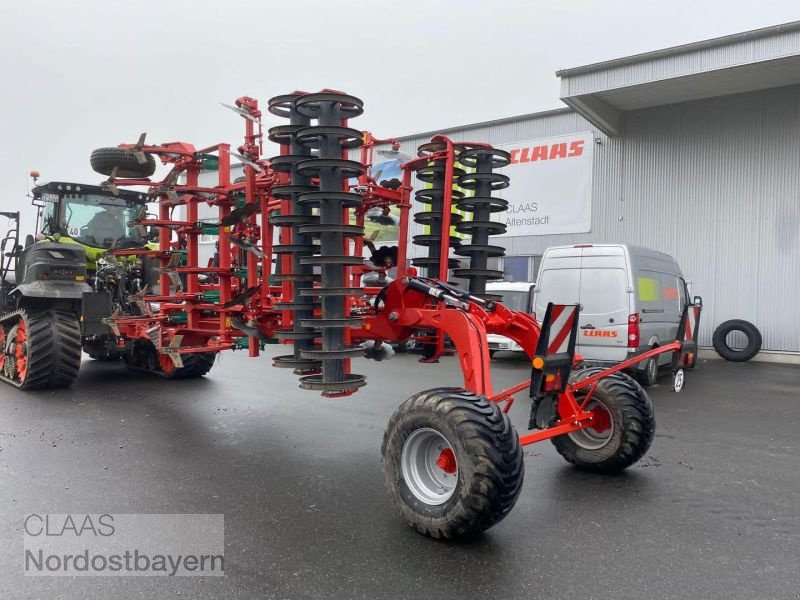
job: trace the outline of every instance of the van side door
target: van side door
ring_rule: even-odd
[[[618,362],[627,358],[627,332],[629,312],[628,276],[623,262],[618,266],[612,266],[612,260],[603,260],[608,266],[592,267],[592,261],[584,257],[580,286],[580,300],[581,308],[578,338],[578,351],[588,360]]]
[[[664,296],[664,287],[665,281],[664,274],[656,271],[642,269],[636,273],[636,294],[637,308],[640,315],[640,350],[645,350],[655,345],[659,345],[671,340],[669,336],[670,322]],[[675,288],[675,283],[667,283],[669,287]]]

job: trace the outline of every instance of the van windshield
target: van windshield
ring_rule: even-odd
[[[512,310],[528,313],[530,312],[529,303],[529,293],[525,291],[512,290],[492,290],[491,293],[501,295],[503,304],[508,308]]]

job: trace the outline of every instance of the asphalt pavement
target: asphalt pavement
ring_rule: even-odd
[[[526,448],[524,489],[511,515],[479,539],[460,543],[436,541],[416,534],[397,517],[383,488],[380,443],[389,415],[405,398],[424,389],[461,382],[455,358],[446,358],[438,365],[420,365],[412,354],[386,362],[354,361],[354,371],[368,375],[368,386],[350,398],[330,399],[299,389],[291,371],[273,368],[268,357],[286,350],[270,346],[263,357],[252,360],[243,353],[225,353],[206,379],[173,382],[125,370],[124,365],[85,361],[78,381],[71,389],[30,393],[0,387],[0,599],[176,598],[397,599],[547,598],[646,599],[800,599],[800,366],[706,360],[688,376],[684,392],[672,393],[668,376],[649,391],[656,407],[656,442],[643,460],[618,477],[588,475],[566,465],[547,441]],[[23,575],[22,520],[27,513],[223,513],[225,517],[225,577],[27,577]],[[527,362],[500,353],[492,363],[496,390],[527,378]],[[529,404],[522,394],[512,408],[512,421],[524,432]]]

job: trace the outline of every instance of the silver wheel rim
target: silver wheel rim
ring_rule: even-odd
[[[436,430],[429,428],[421,428],[416,430],[406,439],[401,452],[401,467],[403,478],[412,494],[419,500],[429,505],[442,505],[454,494],[458,478],[458,466],[453,449],[445,437]],[[439,466],[437,462],[445,451],[449,451],[454,459],[455,473],[449,473]]]
[[[658,372],[658,367],[657,363],[655,359],[650,359],[647,366],[648,373],[648,377],[649,381],[654,382],[656,381]]]
[[[612,438],[614,433],[614,421],[612,415],[602,403],[592,399],[585,408],[588,413],[596,409],[604,411],[608,414],[609,423],[609,427],[602,431],[597,431],[591,426],[581,430],[571,432],[567,435],[573,442],[582,448],[588,450],[598,450],[606,446]]]

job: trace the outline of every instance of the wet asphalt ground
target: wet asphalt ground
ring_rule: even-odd
[[[248,359],[244,353],[226,354],[203,380],[171,382],[127,371],[122,365],[85,361],[78,383],[68,390],[28,394],[0,387],[0,599],[185,598],[365,598],[397,598],[798,599],[800,594],[800,366],[704,361],[688,378],[685,392],[672,394],[668,375],[651,392],[657,415],[657,437],[647,457],[619,477],[593,476],[570,468],[547,442],[527,447],[525,485],[516,507],[506,519],[478,540],[462,543],[435,542],[408,529],[394,513],[383,487],[380,445],[385,424],[398,403],[419,390],[460,382],[455,358],[446,358],[437,366],[418,364],[414,354],[386,362],[355,361],[355,371],[368,375],[369,385],[353,397],[331,400],[298,389],[292,372],[271,368],[269,358]],[[23,577],[22,518],[31,513],[225,513],[226,577]],[[499,355],[493,366],[496,390],[526,378],[527,362]],[[511,412],[521,431],[527,422],[527,401],[520,397]],[[286,352],[269,346],[267,355]]]

